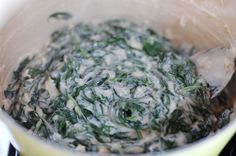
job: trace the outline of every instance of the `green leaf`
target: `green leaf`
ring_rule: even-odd
[[[163,45],[161,44],[164,44],[156,41],[150,40],[146,40],[143,44],[143,49],[145,53],[149,56],[155,57],[153,56],[159,56],[161,60],[163,60],[165,53],[165,51]]]
[[[186,93],[191,92],[195,90],[202,89],[203,86],[197,85],[195,86],[188,86],[181,89],[181,91]]]
[[[44,73],[43,70],[40,69],[36,67],[30,67],[28,73],[31,77],[35,77]]]
[[[72,101],[75,105],[75,112],[81,117],[85,120],[87,120],[87,119],[83,112],[81,107],[80,106],[72,96],[68,94],[68,99]]]
[[[49,18],[53,18],[59,20],[69,20],[72,16],[70,13],[66,12],[58,12],[51,14],[49,17]]]
[[[30,63],[31,59],[30,60],[28,56],[27,58],[26,58],[21,62],[20,62],[19,66],[16,71],[13,72],[13,75],[12,80],[13,84],[11,85],[13,85],[19,80],[21,72],[25,69],[28,64]]]
[[[117,72],[116,75],[116,77],[112,79],[114,81],[121,82],[125,80],[126,78],[127,80],[128,74],[129,73],[123,72]]]

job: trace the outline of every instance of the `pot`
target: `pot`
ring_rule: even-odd
[[[176,47],[185,42],[194,45],[199,51],[205,49],[221,46],[222,47],[227,47],[234,42],[236,35],[235,19],[236,15],[236,1],[232,0],[223,1],[207,0],[209,1],[199,0],[183,0],[179,1],[175,0],[85,0],[69,0],[71,1],[59,0],[42,1],[34,0],[21,0],[19,7],[15,7],[14,12],[12,12],[7,21],[0,21],[3,23],[0,34],[0,106],[9,102],[5,100],[3,93],[11,78],[13,70],[16,69],[20,61],[26,57],[42,52],[45,47],[51,33],[56,29],[66,25],[81,22],[99,22],[104,20],[121,18],[130,20],[134,22],[144,24],[170,39]],[[64,156],[87,155],[94,155],[91,153],[75,153],[68,149],[61,148],[60,146],[49,143],[44,140],[30,134],[24,128],[19,125],[8,115],[2,110],[0,110],[0,122],[7,128],[12,142],[16,148],[20,151],[23,156],[47,156],[51,155]],[[207,155],[210,156],[217,156],[236,131],[236,116],[232,115],[232,119],[229,124],[212,135],[190,144],[158,154],[160,155],[191,156]],[[228,92],[229,104],[233,107],[235,102],[234,93],[236,93],[236,76],[234,76],[224,92]],[[57,11],[70,12],[74,17],[67,21],[59,20],[52,20],[47,17]]]

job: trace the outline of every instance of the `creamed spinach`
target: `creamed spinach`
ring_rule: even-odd
[[[24,59],[13,74],[12,80],[5,92],[5,96],[10,100],[11,104],[7,111],[22,125],[34,134],[53,142],[73,148],[80,151],[106,152],[126,154],[153,152],[166,150],[192,142],[208,135],[212,130],[215,118],[209,108],[211,104],[209,86],[197,73],[195,66],[191,61],[177,54],[176,49],[172,48],[169,41],[148,28],[120,20],[112,20],[98,24],[78,24],[72,27],[66,27],[53,32],[45,53]]]

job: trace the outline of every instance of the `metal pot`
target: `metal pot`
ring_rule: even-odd
[[[236,1],[232,0],[223,1],[207,0],[209,1],[199,0],[183,0],[179,1],[171,0],[82,0],[69,0],[71,1],[59,0],[42,1],[34,0],[21,0],[19,7],[13,12],[11,17],[2,27],[0,31],[0,105],[7,103],[4,97],[3,92],[7,85],[11,77],[12,71],[17,67],[19,62],[26,56],[42,52],[49,38],[50,33],[57,28],[77,22],[98,22],[104,20],[117,18],[128,19],[135,22],[144,24],[152,28],[172,40],[173,44],[177,46],[184,42],[192,44],[199,50],[220,46],[229,46],[236,37],[236,30],[234,17],[236,17]],[[29,156],[44,156],[55,155],[59,156],[92,155],[92,153],[75,153],[67,149],[60,148],[59,146],[49,143],[42,139],[27,133],[27,130],[23,128],[11,119],[12,118],[0,109],[0,120],[7,128],[11,137],[11,141],[18,149],[22,155]],[[182,147],[167,151],[162,155],[188,156],[211,155],[213,156],[218,154],[236,131],[236,121],[235,116],[232,116],[232,121],[225,127],[219,130],[213,135]],[[58,11],[65,11],[70,12],[74,17],[68,21],[56,21],[48,20],[48,15]],[[236,75],[227,86],[231,105],[235,103],[234,96]]]

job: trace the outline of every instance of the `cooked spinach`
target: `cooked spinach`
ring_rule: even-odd
[[[49,16],[49,18],[53,18],[59,20],[67,20],[71,18],[72,16],[70,13],[66,12],[56,12],[52,14]]]
[[[114,153],[140,153],[161,151],[183,145],[194,141],[209,134],[212,130],[215,118],[210,109],[210,90],[206,82],[198,75],[194,65],[191,61],[176,54],[169,41],[149,29],[121,20],[114,20],[95,25],[89,24],[79,24],[71,28],[63,28],[52,33],[47,54],[42,57],[36,56],[31,59],[27,58],[21,63],[19,67],[13,74],[13,78],[5,92],[5,97],[11,100],[12,106],[9,112],[18,122],[38,135],[50,140],[79,150],[92,151],[98,151],[105,150]],[[50,16],[59,19],[68,19],[72,15],[65,13],[58,13]]]

